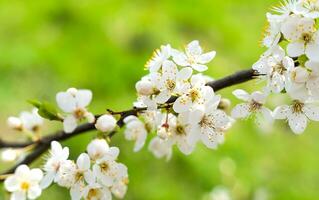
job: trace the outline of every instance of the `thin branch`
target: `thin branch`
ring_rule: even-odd
[[[0,140],[0,148],[23,148],[32,145],[36,145],[33,151],[29,154],[20,162],[5,172],[0,175],[0,177],[14,172],[17,167],[22,164],[30,164],[48,150],[52,141],[63,141],[73,137],[87,132],[95,129],[95,125],[92,123],[86,123],[79,126],[71,133],[66,133],[63,131],[59,131],[42,138],[40,140],[32,142],[25,142],[21,143],[7,142]],[[251,80],[258,76],[254,70],[250,69],[248,70],[244,70],[233,74],[221,79],[207,83],[207,85],[211,87],[216,91]],[[128,116],[137,114],[146,110],[146,108],[134,108],[129,110],[119,112],[115,112],[109,109],[108,112],[113,115],[119,115],[120,117],[116,124],[121,128],[124,124],[123,120]],[[172,97],[168,100],[167,105],[171,106],[170,104],[176,101],[177,97]],[[110,138],[115,135],[116,132],[112,132],[107,136]]]

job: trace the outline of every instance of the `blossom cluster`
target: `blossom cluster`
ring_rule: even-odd
[[[171,159],[174,145],[185,155],[191,154],[199,142],[211,149],[215,149],[224,141],[225,133],[232,125],[235,120],[255,116],[262,121],[272,123],[276,120],[287,120],[290,127],[294,133],[299,134],[305,131],[309,120],[319,121],[319,0],[286,0],[279,6],[274,8],[274,13],[267,13],[268,25],[262,44],[268,49],[252,67],[257,77],[266,82],[265,87],[260,91],[255,91],[250,94],[242,89],[237,89],[232,92],[236,97],[244,102],[237,105],[233,108],[229,116],[224,109],[225,101],[214,90],[209,84],[214,79],[203,74],[208,68],[208,63],[212,61],[216,55],[216,51],[204,52],[197,40],[190,42],[183,51],[173,48],[168,44],[155,51],[153,56],[146,64],[147,75],[143,76],[135,85],[138,97],[131,112],[117,112],[96,116],[89,112],[88,107],[92,100],[93,93],[89,90],[71,88],[56,95],[56,102],[59,108],[64,113],[59,113],[53,106],[45,102],[30,101],[36,108],[29,112],[22,112],[19,117],[9,117],[7,121],[10,128],[25,133],[34,143],[41,140],[40,130],[45,119],[56,120],[63,123],[64,134],[77,133],[78,124],[85,120],[99,131],[107,134],[102,135],[110,138],[117,128],[125,127],[124,134],[125,140],[134,141],[134,152],[140,151],[145,145],[149,135],[153,135],[148,145],[148,149],[158,158]],[[112,200],[112,195],[118,198],[123,198],[127,190],[128,174],[126,166],[116,161],[120,150],[116,147],[110,147],[105,139],[94,139],[87,147],[87,151],[79,156],[76,161],[69,159],[69,149],[54,140],[51,144],[51,150],[43,169],[31,169],[25,165],[18,166],[14,174],[9,176],[5,181],[5,187],[11,194],[11,200],[37,199],[40,195],[43,189],[47,188],[53,183],[69,189],[72,200],[89,199]],[[7,149],[2,152],[2,160],[7,161],[16,161],[23,158],[26,151],[32,150],[37,145],[32,145],[19,149]],[[291,100],[291,105],[279,105],[273,111],[266,107],[267,100],[270,94],[287,95]]]
[[[168,159],[171,157],[173,145],[177,145],[180,151],[187,155],[193,151],[196,143],[200,141],[209,148],[217,148],[218,144],[223,143],[225,131],[231,126],[232,119],[225,112],[218,107],[221,101],[221,96],[214,93],[214,90],[205,84],[213,79],[201,73],[208,69],[207,65],[216,55],[215,50],[205,53],[197,40],[188,43],[184,51],[180,51],[171,47],[170,45],[164,45],[160,49],[155,51],[154,55],[146,65],[146,69],[150,72],[135,84],[138,95],[138,100],[133,104],[138,108],[147,108],[147,110],[135,116],[129,116],[124,119],[126,126],[125,135],[126,139],[135,141],[134,151],[138,151],[144,146],[148,133],[157,133],[151,141],[149,145],[149,150],[153,152],[155,156],[159,158],[164,157]]]
[[[303,132],[306,128],[309,120],[319,121],[319,108],[317,104],[319,99],[319,31],[318,27],[319,13],[319,0],[286,0],[279,6],[274,8],[274,13],[267,13],[268,27],[262,44],[268,49],[252,67],[259,75],[261,79],[266,81],[267,83],[262,92],[254,92],[250,97],[245,91],[235,91],[234,93],[238,98],[248,102],[247,104],[239,104],[233,111],[234,118],[244,118],[248,116],[252,113],[257,113],[269,121],[276,119],[286,119],[290,127],[294,133],[299,134]],[[279,105],[272,113],[268,109],[264,107],[267,98],[271,93],[278,94],[287,94],[292,101],[291,105]]]
[[[51,148],[50,153],[43,168],[43,171],[39,169],[34,169],[30,170],[28,166],[22,165],[17,168],[14,174],[8,177],[5,182],[5,188],[12,193],[11,198],[12,200],[37,199],[41,194],[43,189],[47,188],[53,183],[69,189],[72,200],[89,199],[107,200],[112,199],[112,194],[118,198],[123,198],[127,190],[128,176],[126,165],[116,162],[120,150],[116,147],[110,147],[104,139],[94,139],[87,147],[87,153],[83,153],[74,161],[68,159],[69,155],[69,147],[62,147],[58,142],[54,141],[51,144]]]

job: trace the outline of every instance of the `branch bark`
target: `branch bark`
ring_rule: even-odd
[[[58,131],[43,138],[37,141],[32,141],[17,143],[19,142],[6,142],[0,139],[0,149],[7,148],[23,148],[31,145],[35,145],[33,151],[30,153],[21,161],[8,170],[0,174],[0,176],[13,173],[18,166],[24,164],[30,164],[48,150],[52,141],[63,141],[73,137],[90,131],[95,129],[95,125],[91,123],[86,123],[77,127],[75,131],[68,134],[63,131]],[[217,80],[207,83],[207,85],[213,88],[215,92],[230,86],[236,85],[254,79],[258,74],[254,70],[250,69],[248,70],[243,70],[233,74]],[[119,127],[122,127],[124,124],[123,120],[128,116],[133,115],[137,115],[138,113],[146,110],[146,108],[133,108],[133,109],[120,112],[114,112],[108,109],[109,114],[117,115],[121,115],[117,123]],[[167,103],[173,103],[178,97],[171,97]],[[113,132],[108,135],[111,137],[115,135],[115,132]]]

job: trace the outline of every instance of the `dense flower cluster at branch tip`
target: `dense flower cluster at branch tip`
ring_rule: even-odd
[[[120,151],[118,147],[110,147],[111,138],[122,128],[125,140],[134,142],[134,152],[138,152],[145,146],[157,158],[164,158],[168,160],[172,157],[174,146],[185,155],[191,154],[199,143],[211,149],[215,149],[223,143],[227,132],[237,119],[254,118],[258,124],[266,122],[273,125],[275,120],[286,120],[292,131],[298,135],[304,132],[310,119],[319,122],[319,0],[288,0],[273,8],[273,13],[267,13],[268,26],[262,45],[268,49],[251,68],[218,80],[203,74],[208,68],[208,64],[217,56],[215,51],[204,51],[197,40],[190,42],[183,50],[175,49],[169,44],[161,46],[147,63],[145,67],[148,73],[135,84],[137,99],[133,104],[133,109],[120,112],[115,112],[109,109],[100,115],[94,115],[87,109],[93,98],[91,90],[71,88],[56,95],[57,106],[62,112],[49,103],[32,100],[28,101],[35,107],[31,112],[23,112],[17,117],[9,117],[7,123],[10,128],[26,136],[27,143],[11,143],[0,140],[1,161],[17,164],[0,177],[12,200],[36,199],[41,195],[42,191],[54,184],[68,189],[72,200],[88,199],[108,200],[113,198],[125,198],[128,182],[128,168],[117,161]],[[229,112],[230,101],[217,94],[218,90],[250,80],[257,77],[267,84],[260,90],[250,93],[241,89],[234,89],[233,95],[244,102],[237,105]],[[97,135],[88,145],[86,151],[73,160],[69,159],[69,148],[61,146],[59,142],[91,130],[97,130]],[[45,119],[61,122],[64,130],[43,137],[42,132]],[[291,101],[291,105],[278,105],[272,110],[268,108],[267,101],[270,95],[288,96]],[[48,149],[50,149],[42,169],[30,169],[28,165]],[[213,195],[228,199],[221,190],[216,190]]]

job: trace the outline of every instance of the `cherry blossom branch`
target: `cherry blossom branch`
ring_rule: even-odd
[[[19,143],[17,142],[7,142],[0,140],[0,149],[7,148],[22,148],[34,145],[33,150],[31,153],[24,157],[24,159],[18,163],[8,170],[0,174],[0,177],[5,177],[6,174],[10,174],[14,172],[17,167],[23,164],[30,164],[48,150],[52,141],[63,141],[73,137],[90,131],[95,129],[95,123],[86,123],[79,126],[71,133],[66,133],[63,131],[59,131],[44,137],[36,141],[31,141]],[[216,91],[251,80],[259,75],[252,69],[243,70],[233,74],[217,80],[207,83],[207,85],[211,87]],[[115,112],[109,109],[107,111],[112,115],[119,115],[120,117],[116,124],[120,127],[123,127],[124,123],[124,119],[128,116],[137,114],[146,110],[146,108],[134,108],[129,110],[119,112]],[[167,108],[173,106],[170,104],[176,101],[176,97],[171,97],[167,103],[167,104],[160,108]],[[114,131],[108,134],[109,139],[117,133]],[[0,178],[0,181],[4,180]]]

